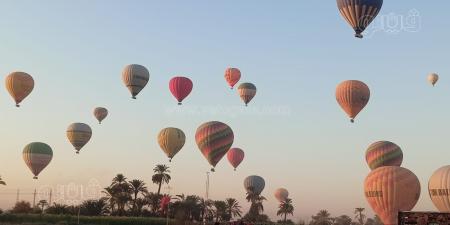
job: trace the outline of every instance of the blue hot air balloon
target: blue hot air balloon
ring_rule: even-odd
[[[347,22],[351,25],[355,32],[355,37],[361,38],[363,37],[362,33],[366,28],[375,18],[378,14],[381,9],[384,0],[337,0],[337,4],[340,12]]]

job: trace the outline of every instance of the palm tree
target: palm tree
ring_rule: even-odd
[[[226,202],[226,206],[227,212],[230,218],[231,219],[236,216],[241,217],[241,212],[242,214],[241,207],[236,199],[232,198],[228,198],[224,201]]]
[[[6,184],[2,179],[0,175],[0,177],[0,185],[6,185]]]
[[[64,204],[53,203],[53,205],[48,207],[47,208],[45,212],[48,214],[69,214],[68,206]]]
[[[134,180],[128,182],[132,192],[134,196],[133,201],[133,209],[134,213],[138,213],[136,211],[136,202],[138,194],[140,193],[144,194],[147,193],[147,187],[145,186],[145,182],[141,180],[134,179]]]
[[[111,209],[111,213],[114,214],[116,202],[116,196],[115,189],[110,186],[111,187],[107,187],[101,192],[104,193],[106,195],[106,199],[109,203],[109,208]]]
[[[251,205],[248,214],[250,214],[252,216],[257,216],[264,211],[263,203],[266,199],[265,197],[258,194],[251,193],[247,193],[247,195],[246,197],[247,201],[251,202]]]
[[[215,210],[214,209],[215,217],[215,221],[218,222],[219,222],[220,219],[222,221],[227,219],[227,205],[225,201],[213,201],[213,203]]]
[[[312,222],[311,220],[310,225],[330,225],[332,224],[331,221],[330,213],[326,210],[321,210],[314,216],[312,216]]]
[[[145,198],[148,205],[151,209],[151,210],[155,215],[158,210],[159,210],[160,206],[160,196],[152,192],[149,192],[145,194]]]
[[[213,205],[211,200],[206,200],[202,198],[201,197],[199,205],[200,215],[200,221],[202,221],[207,220],[205,221],[210,221],[213,216],[212,213],[212,205]]]
[[[41,211],[43,214],[44,210],[44,207],[49,204],[47,202],[46,200],[40,200],[37,205],[39,207],[41,207]]]
[[[364,225],[364,221],[366,217],[363,213],[363,210],[364,212],[365,208],[355,208],[354,214],[355,212],[356,216],[355,214],[355,219],[357,219],[359,223],[359,225]]]
[[[80,206],[81,213],[82,215],[91,216],[99,216],[104,215],[109,212],[108,209],[108,204],[106,200],[107,199],[101,198],[97,200],[87,200],[83,202]]]
[[[292,204],[292,199],[286,198],[286,200],[282,202],[281,203],[279,206],[279,210],[277,212],[277,216],[284,215],[284,221],[286,224],[286,218],[288,214],[293,215],[294,208]]]
[[[171,179],[170,174],[169,176],[170,171],[168,166],[162,164],[158,164],[153,170],[155,174],[152,177],[153,184],[154,183],[159,185],[157,194],[159,197],[160,193],[161,187],[163,183],[169,183],[170,179]]]

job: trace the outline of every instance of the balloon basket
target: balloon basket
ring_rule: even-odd
[[[355,34],[355,37],[358,38],[362,39],[363,37],[363,35],[359,33]]]
[[[136,97],[134,96],[130,97],[133,99],[136,99]]]
[[[182,105],[182,103],[180,102],[178,102],[178,105]]]
[[[215,172],[215,169],[213,168],[211,168],[211,172]]]
[[[38,178],[39,177],[35,176],[32,178],[37,180]]]
[[[353,123],[354,123],[354,119],[350,119],[350,122]]]
[[[20,105],[18,104],[14,105],[17,107],[20,107]]]

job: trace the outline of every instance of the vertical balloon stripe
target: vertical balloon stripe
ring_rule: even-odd
[[[349,25],[353,28],[355,32],[357,37],[363,37],[359,35],[366,29],[366,28],[377,16],[383,4],[383,0],[337,0],[337,4],[339,11],[344,19],[346,20]]]

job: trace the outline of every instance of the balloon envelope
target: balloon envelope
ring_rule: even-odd
[[[170,80],[169,84],[169,88],[172,94],[177,100],[179,105],[183,104],[181,103],[190,93],[192,91],[193,85],[192,81],[188,78],[184,77],[175,77]]]
[[[370,91],[367,85],[361,81],[353,80],[348,80],[339,84],[336,89],[336,94],[335,92],[337,102],[350,118],[353,123],[354,119],[358,114],[367,104],[369,100],[370,96]]]
[[[435,171],[430,178],[428,185],[429,195],[433,203],[437,209],[441,212],[445,212],[450,213],[450,166],[444,166]]]
[[[403,158],[403,154],[400,147],[394,143],[387,141],[378,141],[371,144],[366,151],[366,161],[372,170],[382,166],[401,166]]]
[[[74,123],[68,126],[66,133],[67,137],[76,150],[77,150],[76,153],[80,153],[79,152],[83,146],[87,144],[90,139],[92,135],[92,131],[88,124],[81,123]]]
[[[438,82],[439,78],[438,74],[434,73],[432,73],[428,75],[427,78],[428,82],[434,86],[436,86],[434,85]]]
[[[232,148],[228,151],[227,156],[227,158],[228,160],[235,170],[243,160],[245,155],[243,150],[239,148]]]
[[[131,94],[133,99],[137,98],[136,97],[140,92],[147,84],[150,76],[148,71],[147,68],[141,65],[133,64],[129,65],[127,65],[122,72],[122,79],[125,85],[129,90]]]
[[[248,176],[244,181],[244,187],[247,192],[247,193],[257,195],[261,194],[265,186],[265,182],[263,178],[259,176],[255,175],[251,175],[253,176]]]
[[[19,103],[21,103],[32,91],[34,87],[34,81],[31,75],[28,74],[24,72],[13,72],[8,75],[5,80],[5,84],[6,88],[11,96],[12,96],[16,103],[16,106],[19,107]]]
[[[100,125],[102,121],[106,118],[108,114],[108,110],[106,108],[102,107],[98,107],[94,109],[94,115],[98,121],[99,123]]]
[[[185,139],[186,139],[184,132],[177,128],[169,127],[161,130],[158,135],[158,143],[162,150],[165,152],[169,159],[171,159],[181,150],[185,143]]]
[[[232,90],[235,85],[240,79],[241,77],[241,73],[239,69],[235,68],[227,68],[225,72],[225,76],[224,76],[226,81]]]
[[[287,190],[288,189],[283,188],[279,188],[275,191],[274,195],[276,199],[280,202],[286,201],[287,197],[288,199],[289,193]]]
[[[339,10],[341,14],[348,23],[350,25],[351,25],[355,32],[355,37],[361,38],[363,37],[362,33],[367,27],[375,18],[378,14],[381,9],[384,0],[337,0],[337,5]]]
[[[397,218],[399,211],[409,211],[414,207],[418,200],[420,195],[420,184],[417,176],[407,169],[396,166],[386,166],[372,170],[366,178],[364,184],[364,188],[366,199],[374,211],[380,218],[385,225],[395,225],[398,223]]]
[[[241,98],[244,102],[246,106],[247,106],[249,102],[253,99],[256,94],[257,90],[255,85],[251,83],[243,83],[238,86],[238,92]]]
[[[53,156],[53,152],[50,146],[44,143],[38,142],[32,142],[24,147],[23,152],[23,158],[26,164],[34,175],[34,179],[37,179],[37,177],[40,173],[51,161]]]

